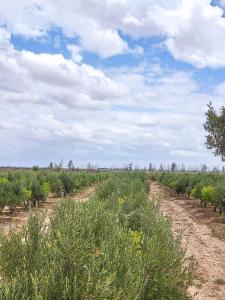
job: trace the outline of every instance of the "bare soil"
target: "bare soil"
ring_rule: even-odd
[[[4,234],[8,234],[10,230],[11,229],[15,229],[22,228],[23,225],[26,224],[31,213],[35,211],[40,211],[44,213],[45,215],[45,222],[46,226],[49,222],[50,218],[50,216],[54,208],[59,204],[62,199],[58,197],[54,196],[50,196],[46,201],[46,202],[39,204],[40,205],[36,208],[30,209],[25,209],[22,207],[17,207],[15,213],[11,214],[8,208],[5,208],[0,216],[0,228]],[[74,201],[79,201],[83,202],[88,200],[94,192],[96,187],[97,186],[90,186],[78,192],[68,196],[67,199],[70,199]]]
[[[193,299],[200,300],[216,299],[217,300],[225,300],[225,218],[213,212],[211,207],[205,209],[199,205],[201,203],[194,199],[179,198],[174,194],[154,182],[151,185],[150,199],[153,200],[160,197],[161,199],[160,207],[164,216],[172,217],[174,234],[181,231],[182,233],[182,246],[186,251],[186,257],[188,258],[193,257],[197,262],[196,276],[197,278],[194,285],[189,288],[189,291]]]

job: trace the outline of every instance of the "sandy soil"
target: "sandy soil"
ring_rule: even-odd
[[[9,210],[6,208],[0,216],[0,228],[4,234],[8,234],[9,230],[12,228],[20,228],[26,223],[28,219],[30,214],[34,209],[25,209],[22,207],[17,207],[15,212],[12,215]],[[41,211],[45,213],[45,224],[46,226],[49,222],[51,213],[54,208],[60,203],[61,199],[61,198],[56,197],[53,196],[49,197],[45,203],[41,204],[40,205],[36,210]],[[88,200],[94,192],[96,187],[97,186],[90,186],[92,187],[88,187],[83,190],[73,194],[67,197],[69,199],[76,201],[81,201],[83,202]]]
[[[150,198],[153,199],[158,197],[162,198],[160,206],[163,214],[172,218],[173,222],[173,229],[175,234],[181,230],[182,232],[182,245],[186,250],[186,257],[194,257],[197,262],[197,268],[196,273],[198,279],[196,280],[195,285],[189,288],[190,293],[194,299],[199,300],[209,300],[207,299],[225,300],[225,236],[221,234],[225,232],[224,218],[212,212],[212,208],[205,209],[200,206],[199,202],[193,199],[180,199],[175,195],[163,188],[158,184],[153,182],[151,185],[151,189]]]

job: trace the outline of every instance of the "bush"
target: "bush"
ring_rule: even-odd
[[[213,202],[215,191],[214,187],[210,186],[205,186],[207,187],[203,187],[201,191],[201,196],[204,202],[204,203],[206,207],[207,203],[213,203]]]
[[[224,211],[225,211],[225,186],[223,184],[219,183],[217,183],[216,187],[215,185],[214,199],[213,203],[214,207],[214,211],[216,211],[216,207],[217,209],[218,207],[220,214]]]
[[[200,182],[199,184],[195,185],[192,190],[191,192],[191,196],[195,198],[200,198],[201,200],[202,192],[201,194],[203,186],[202,185]]]
[[[56,194],[59,197],[61,197],[63,192],[63,184],[59,177],[54,175],[49,177],[50,186],[51,192]]]
[[[25,208],[27,208],[28,207],[30,202],[32,198],[32,191],[31,191],[26,188],[22,188],[20,192],[20,196],[21,200],[22,201]]]
[[[42,196],[41,194],[41,199],[45,202],[48,196],[49,196],[50,190],[50,186],[48,182],[44,182],[41,186],[41,192]]]

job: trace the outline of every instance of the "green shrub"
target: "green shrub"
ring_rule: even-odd
[[[85,203],[77,203],[73,201],[66,200],[55,210],[48,228],[43,229],[43,219],[35,214],[21,233],[12,232],[6,237],[2,237],[0,244],[0,268],[1,272],[0,291],[0,299],[26,299],[31,300],[72,299],[151,299],[155,300],[174,299],[189,299],[187,288],[191,281],[191,269],[189,265],[184,266],[184,253],[181,249],[180,238],[174,238],[171,227],[171,223],[167,220],[153,207],[147,203],[146,199],[148,195],[148,177],[130,172],[114,175],[98,188],[91,200]]]
[[[211,186],[206,186],[202,188],[201,193],[201,197],[203,200],[205,204],[206,207],[207,203],[213,203],[214,196],[215,192],[215,188]]]
[[[50,186],[48,182],[44,182],[41,186],[41,190],[42,196],[41,196],[43,201],[47,201],[46,200],[49,195],[50,191],[51,191]]]
[[[199,198],[200,199],[202,195],[202,194],[201,192],[203,187],[201,183],[200,183],[196,185],[195,185],[191,191],[191,196],[195,198]]]
[[[100,181],[108,178],[108,173],[89,173],[83,172],[79,173],[73,172],[59,172],[45,171],[38,168],[33,169],[35,170],[21,171],[0,172],[0,214],[7,205],[13,214],[17,206],[23,205],[26,208],[32,204],[34,207],[41,201],[45,201],[50,193],[51,192],[60,197],[64,191],[64,193],[70,193],[74,191],[77,191],[81,188],[91,184],[100,182]]]
[[[217,207],[218,208],[220,213],[221,214],[224,210],[225,212],[225,185],[221,184],[222,183],[217,183],[215,187],[214,198],[214,199],[213,203],[215,212]]]
[[[22,188],[20,192],[20,196],[21,200],[22,201],[25,208],[27,208],[28,207],[30,202],[32,198],[32,191],[31,191],[26,188]]]

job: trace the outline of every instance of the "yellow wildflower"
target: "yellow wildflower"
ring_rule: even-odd
[[[125,202],[125,199],[121,197],[120,196],[117,200],[118,205],[122,206]]]
[[[96,248],[95,256],[98,258],[102,253],[101,252],[99,248]]]

